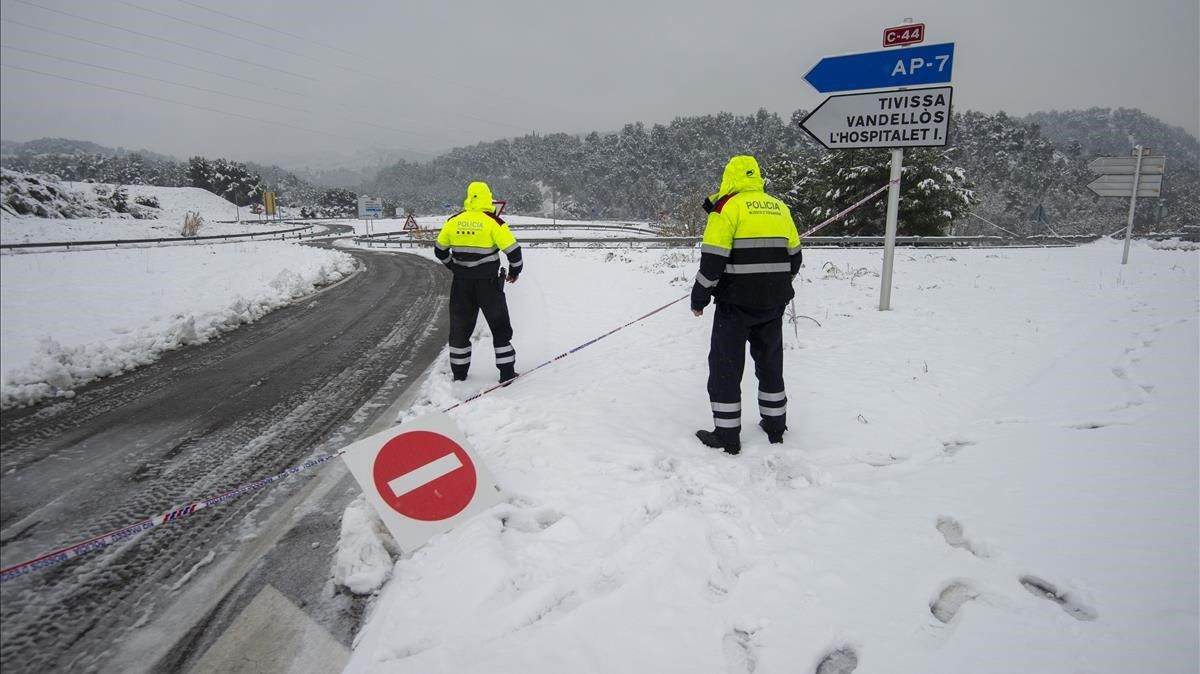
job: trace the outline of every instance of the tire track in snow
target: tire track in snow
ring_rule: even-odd
[[[399,389],[417,376],[442,347],[441,314],[446,304],[444,271],[435,263],[415,256],[358,252],[368,270],[336,287],[283,309],[209,343],[168,353],[158,362],[122,377],[102,380],[79,390],[75,399],[5,415],[0,437],[3,561],[6,565],[204,496],[208,496],[278,472],[323,449],[322,443],[383,387]],[[218,557],[236,553],[265,509],[312,476],[297,477],[273,489],[246,496],[173,526],[157,528],[134,540],[7,584],[0,590],[3,639],[0,652],[6,671],[105,670],[120,638],[145,624],[152,628],[173,599],[171,588],[215,550]],[[408,377],[392,376],[403,368]]]

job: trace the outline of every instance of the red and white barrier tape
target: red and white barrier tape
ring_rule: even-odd
[[[159,515],[87,540],[77,544],[47,553],[28,561],[0,570],[0,582],[5,582],[45,568],[51,567],[87,553],[106,547],[111,544],[136,536],[154,527],[183,519],[199,510],[226,502],[337,458],[341,452],[315,458],[282,472],[210,498],[168,511]],[[515,380],[493,386],[443,410],[448,412],[522,379],[535,371],[569,356],[617,332],[648,318],[689,297],[686,294],[536,366]],[[808,236],[846,215],[882,192],[897,180],[892,181],[830,218],[807,231],[800,238]]]
[[[111,544],[134,537],[154,527],[180,520],[202,509],[218,505],[301,472],[325,463],[339,456],[341,452],[311,459],[299,466],[292,467],[282,472],[215,496],[180,507],[131,525],[114,530],[74,545],[50,552],[28,561],[0,570],[0,582],[5,582],[45,568],[51,567],[87,553],[106,547]]]
[[[535,371],[560,360],[623,329],[641,321],[690,296],[684,295],[610,331],[577,346],[555,357],[540,364],[524,373],[516,379],[505,383],[498,384],[487,389],[441,411],[447,412],[506,386],[527,376]]]
[[[889,188],[894,183],[900,183],[900,178],[888,182],[878,189],[858,201],[852,205],[812,228],[800,235],[801,239],[811,235],[830,224],[846,216],[851,212]]]
[[[106,547],[111,544],[131,538],[157,526],[183,519],[199,510],[226,502],[337,458],[343,451],[312,459],[280,473],[206,499],[183,506],[142,521],[101,535],[76,544],[47,553],[28,561],[0,570],[0,582],[5,582],[45,568],[57,565],[75,557]],[[688,297],[684,295],[635,319],[537,366],[525,373],[522,377],[574,353],[629,326],[645,319]],[[447,412],[507,385],[498,384],[443,410]],[[506,383],[511,384],[520,378]]]

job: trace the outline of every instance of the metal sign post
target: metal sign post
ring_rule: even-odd
[[[1130,204],[1127,223],[1122,261],[1122,265],[1127,264],[1129,254],[1132,230],[1138,193],[1138,186],[1143,158],[1142,151],[1142,147],[1140,144],[1135,146],[1136,154],[1136,163],[1133,175],[1131,190]]]
[[[895,243],[897,230],[898,210],[903,159],[903,148],[896,148],[891,151],[890,183],[888,193],[885,231],[885,244],[884,259],[881,280],[880,311],[890,310],[890,298],[892,282]]]

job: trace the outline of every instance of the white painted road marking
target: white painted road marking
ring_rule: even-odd
[[[452,453],[441,457],[427,464],[393,479],[388,482],[388,485],[397,498],[427,484],[464,466],[456,453]]]

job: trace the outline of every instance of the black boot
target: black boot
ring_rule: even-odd
[[[723,439],[715,431],[702,430],[698,430],[695,435],[704,444],[709,447],[720,449],[731,455],[738,455],[740,452],[740,441],[736,439],[732,440]]]
[[[769,442],[772,444],[782,444],[783,440],[783,434],[787,429],[786,425],[782,430],[774,431],[767,428],[764,420],[760,420],[759,425],[762,430],[767,434]]]
[[[514,369],[508,368],[510,369],[504,369],[500,371],[500,377],[499,382],[502,384],[506,384],[517,378],[518,374],[516,373]]]

